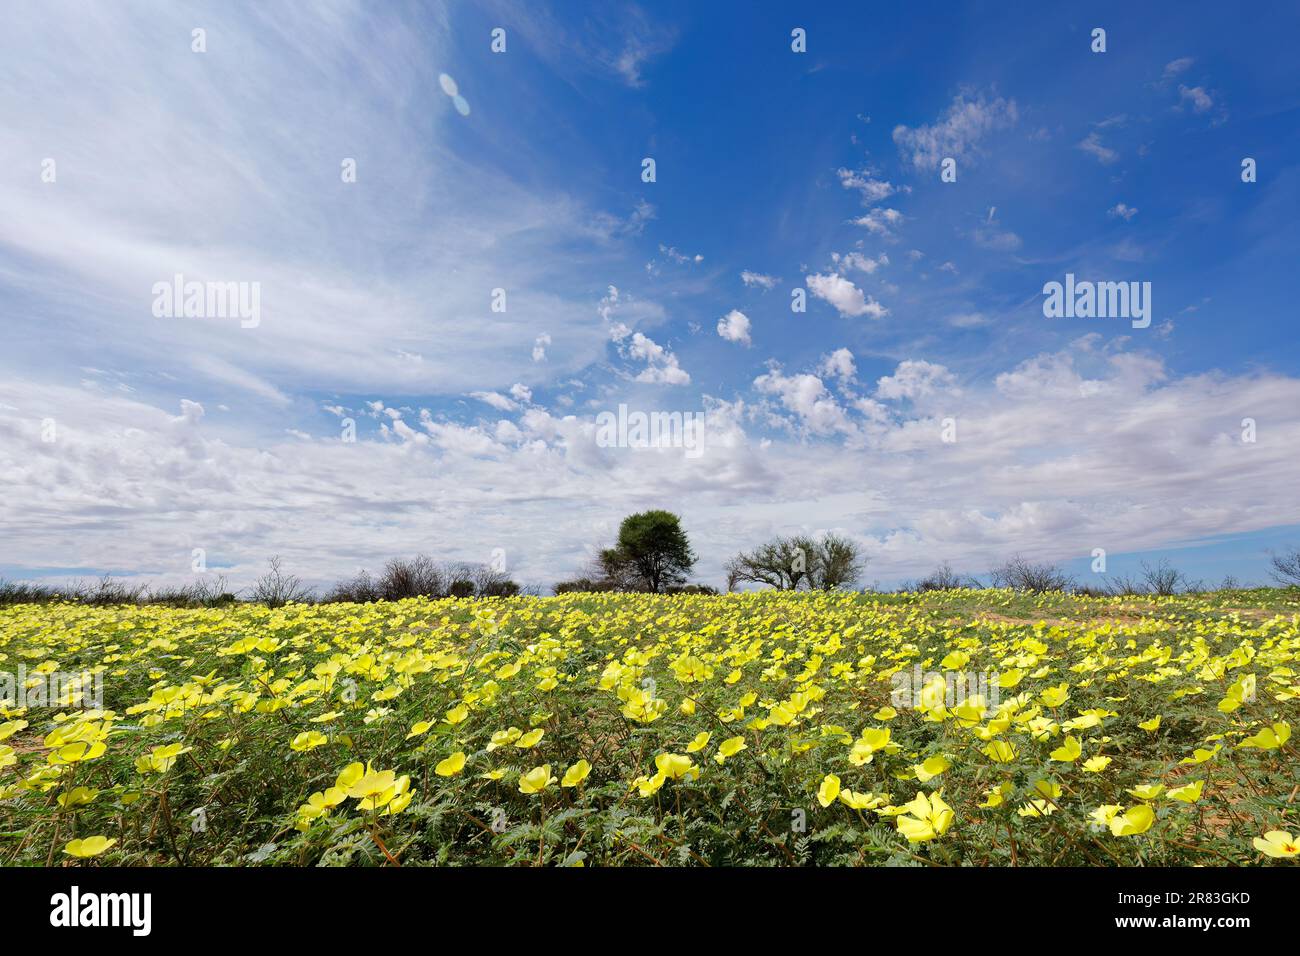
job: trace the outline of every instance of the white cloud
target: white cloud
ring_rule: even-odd
[[[1190,87],[1180,84],[1178,88],[1180,100],[1180,104],[1189,104],[1195,113],[1205,113],[1214,106],[1213,100],[1209,93],[1201,86]]]
[[[938,391],[952,391],[956,381],[955,376],[944,366],[921,360],[905,360],[898,365],[893,375],[880,378],[877,384],[876,397],[886,400],[914,400],[927,397]]]
[[[861,195],[863,203],[869,205],[882,201],[898,191],[890,182],[877,179],[865,172],[858,172],[841,167],[837,172],[843,188],[857,190]]]
[[[847,348],[839,348],[825,357],[820,364],[818,369],[820,373],[834,377],[846,382],[852,381],[856,373],[856,368],[852,352]]]
[[[806,284],[813,295],[829,303],[844,317],[857,317],[865,315],[874,319],[882,318],[888,314],[888,310],[872,298],[867,296],[851,281],[840,275],[833,274],[814,274],[806,276]]]
[[[981,247],[995,251],[1008,252],[1021,248],[1022,240],[1016,233],[993,226],[985,225],[976,228],[973,233],[974,241]],[[949,270],[941,266],[942,271],[956,271],[955,267]],[[945,263],[944,266],[951,266],[951,263]]]
[[[681,252],[674,247],[665,245],[661,243],[658,248],[660,252],[666,256],[675,263],[680,264],[697,264],[703,261],[702,253],[693,255]]]
[[[717,321],[717,334],[728,341],[751,345],[750,335],[751,327],[750,321],[746,315],[738,310],[733,309]]]
[[[964,92],[957,95],[949,107],[936,123],[915,128],[899,125],[893,131],[893,138],[903,159],[919,171],[935,170],[943,158],[949,157],[962,161],[971,159],[977,154],[980,143],[993,132],[1013,126],[1019,120],[1016,102],[998,97],[991,98],[982,93],[972,98]]]
[[[234,589],[250,583],[277,552],[291,570],[321,584],[441,541],[443,558],[487,561],[492,547],[505,547],[519,580],[552,581],[576,571],[588,559],[584,546],[611,536],[587,532],[592,500],[615,516],[666,498],[679,501],[706,581],[720,583],[726,557],[789,524],[846,528],[867,547],[871,576],[886,581],[923,574],[944,556],[964,570],[981,571],[1017,551],[1056,562],[1086,554],[1101,541],[1112,551],[1136,551],[1299,523],[1300,378],[1264,373],[1173,376],[1153,356],[1123,351],[1095,336],[1013,367],[987,383],[929,393],[924,406],[835,400],[820,376],[770,371],[755,382],[754,393],[803,433],[792,439],[753,434],[763,410],[744,398],[709,405],[707,453],[693,461],[669,450],[600,449],[594,443],[594,419],[528,409],[519,420],[483,429],[421,419],[424,444],[394,428],[385,442],[368,423],[354,444],[341,443],[331,414],[327,436],[308,441],[182,414],[179,396],[165,410],[123,393],[0,379],[0,473],[7,475],[0,510],[10,577],[27,568],[140,568],[159,581],[188,580],[191,548],[203,547]],[[927,375],[896,370],[892,390],[925,390]],[[1254,445],[1240,441],[1243,416],[1270,423]],[[60,423],[57,442],[42,443],[39,426],[46,416]],[[939,440],[944,416],[957,418],[958,442]]]
[[[1107,210],[1107,215],[1111,218],[1120,218],[1127,222],[1129,221],[1138,213],[1138,209],[1130,206],[1123,202],[1119,202],[1114,206]]]
[[[773,369],[754,380],[754,386],[761,392],[778,396],[782,406],[796,415],[802,425],[814,433],[821,435],[837,432],[851,432],[855,430],[845,410],[828,391],[819,376],[805,373],[786,377],[778,367]]]
[[[1100,134],[1094,130],[1083,140],[1077,144],[1077,148],[1091,155],[1104,165],[1110,165],[1117,161],[1119,157],[1118,152],[1104,145],[1101,141]]]
[[[516,402],[497,392],[493,392],[475,391],[470,393],[470,396],[488,404],[497,409],[503,411],[510,411],[517,410],[518,406]]]
[[[749,287],[759,287],[765,290],[771,290],[780,280],[773,276],[746,270],[741,272],[741,277],[744,284]]]
[[[1167,63],[1164,68],[1162,79],[1169,80],[1176,77],[1186,71],[1194,62],[1193,57],[1181,57]]]
[[[59,174],[56,186],[32,176],[0,180],[0,253],[24,264],[24,287],[36,297],[36,320],[59,311],[67,336],[40,364],[50,375],[91,362],[111,368],[164,368],[216,399],[285,407],[323,381],[342,394],[382,388],[417,395],[435,381],[450,394],[506,386],[529,369],[528,353],[502,351],[500,341],[519,335],[520,314],[564,345],[563,375],[600,360],[604,336],[581,316],[592,263],[607,253],[590,229],[592,210],[565,193],[515,181],[460,154],[465,122],[438,87],[439,65],[451,61],[449,32],[405,30],[398,8],[370,11],[337,1],[311,11],[284,5],[257,11],[223,5],[205,25],[221,45],[203,56],[159,38],[190,35],[193,13],[171,5],[152,12],[145,23],[127,7],[104,7],[91,18],[70,6],[10,12],[5,21],[4,58],[12,73],[0,90],[8,157],[56,156]],[[152,286],[179,273],[192,280],[260,283],[262,320],[254,329],[232,320],[159,319],[151,314]],[[486,295],[507,272],[512,277],[509,315],[489,312]],[[506,124],[495,128],[500,150],[532,148]],[[433,108],[418,130],[402,106],[427,99]],[[405,252],[400,256],[372,255],[361,240],[369,235]],[[357,183],[341,181],[342,159],[357,159]],[[205,211],[200,225],[175,210],[194,207],[198,195]],[[390,163],[377,158],[376,143],[409,161]],[[564,257],[536,255],[545,248],[564,248]],[[15,365],[31,366],[30,356],[11,353]],[[455,183],[454,190],[429,190],[428,183]],[[64,310],[69,301],[96,305]]]
[[[889,259],[886,253],[881,253],[875,260],[858,252],[851,252],[842,256],[837,253],[832,253],[832,261],[844,268],[852,268],[870,275],[875,273],[881,267],[889,264]]]
[[[886,237],[893,235],[891,230],[903,222],[903,216],[897,209],[887,208],[874,208],[865,215],[853,220],[853,224],[864,227],[871,233]]]
[[[632,340],[628,352],[631,358],[644,361],[647,365],[636,377],[636,381],[651,384],[682,385],[689,384],[691,379],[688,373],[680,367],[675,355],[642,333],[637,332],[632,335]]]

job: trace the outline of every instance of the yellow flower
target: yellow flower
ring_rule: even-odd
[[[998,763],[1009,763],[1016,759],[1018,751],[1013,744],[1003,741],[992,741],[981,750],[991,760]]]
[[[66,793],[59,796],[57,801],[60,807],[67,809],[90,804],[99,794],[100,790],[79,786]]]
[[[824,809],[836,800],[841,791],[841,782],[839,777],[833,774],[827,774],[823,779],[817,793],[817,800]]]
[[[469,708],[463,703],[451,709],[445,715],[444,720],[451,725],[457,725],[466,720],[469,714]]]
[[[928,795],[921,791],[915,798],[903,807],[904,813],[896,817],[896,824],[899,831],[912,843],[928,841],[943,834],[950,828],[954,820],[954,812],[943,800],[940,792]]]
[[[1278,749],[1288,741],[1291,732],[1289,725],[1283,721],[1262,729],[1255,734],[1242,740],[1237,746],[1243,748]]]
[[[662,787],[666,780],[665,775],[661,772],[651,776],[642,775],[633,781],[632,787],[637,790],[642,798],[651,796],[655,793]]]
[[[584,759],[580,759],[579,761],[568,768],[565,773],[561,782],[561,786],[567,788],[576,786],[586,779],[590,772],[592,766]]]
[[[1112,761],[1112,758],[1105,756],[1094,756],[1084,761],[1081,765],[1086,772],[1099,773],[1105,770]]]
[[[346,766],[339,774],[336,779],[336,787],[346,792],[369,771],[369,766],[360,762],[355,762]]]
[[[68,842],[64,849],[64,853],[77,858],[86,858],[99,855],[117,843],[117,839],[111,839],[104,836],[93,836],[82,839],[74,839]]]
[[[1109,827],[1114,836],[1127,836],[1140,834],[1149,829],[1154,821],[1154,812],[1148,804],[1140,804],[1112,817],[1109,821]]]
[[[922,764],[917,764],[912,767],[917,779],[923,783],[927,782],[931,779],[942,774],[951,767],[951,763],[944,755],[937,755],[927,758]]]
[[[1138,724],[1141,729],[1151,732],[1153,732],[1158,729],[1161,723],[1161,715],[1157,715],[1153,718]]]
[[[843,788],[839,793],[839,800],[854,810],[863,810],[874,809],[882,805],[887,798],[870,793],[859,793]]]
[[[535,794],[544,791],[547,787],[556,782],[556,778],[551,773],[551,768],[549,763],[534,768],[521,776],[519,782],[519,792],[526,794]]]
[[[47,759],[50,764],[55,765],[69,764],[96,759],[104,754],[107,745],[102,741],[93,741],[79,740],[62,746],[48,755]]]
[[[523,734],[514,742],[514,747],[521,749],[529,749],[536,745],[543,737],[546,731],[542,728],[538,728],[527,733]]]
[[[143,755],[137,759],[135,765],[137,770],[142,773],[163,773],[169,770],[174,764],[177,758],[191,749],[179,743],[153,747],[149,755]]]
[[[466,761],[466,754],[462,751],[458,751],[437,763],[435,767],[435,772],[438,776],[449,777],[459,774],[464,768]]]
[[[1058,686],[1046,688],[1038,697],[1046,707],[1053,708],[1060,707],[1069,698],[1068,685],[1064,683]]]
[[[494,732],[486,748],[489,751],[505,746],[518,740],[522,736],[522,732],[519,728],[511,726],[508,730]]]
[[[433,725],[433,721],[419,721],[412,725],[410,732],[407,734],[405,739],[409,739],[426,734]]]
[[[1172,799],[1187,803],[1193,803],[1197,801],[1201,798],[1205,783],[1204,779],[1186,785],[1175,788],[1169,790],[1167,796]]]
[[[1009,795],[1014,789],[1014,785],[1010,782],[1006,782],[997,787],[989,788],[984,791],[986,798],[979,806],[983,808],[994,808],[1003,804],[1005,797]]]
[[[1253,841],[1254,847],[1267,856],[1274,858],[1294,858],[1300,855],[1300,840],[1296,839],[1288,832],[1274,830],[1266,833],[1263,838],[1256,837]]]
[[[381,771],[373,771],[368,768],[366,772],[352,783],[346,790],[349,797],[363,801],[377,796],[393,785],[396,778],[395,772],[391,770]]]
[[[723,741],[719,746],[718,751],[713,758],[718,764],[722,764],[729,758],[742,750],[747,749],[747,745],[742,736],[735,736]]]
[[[655,765],[659,772],[668,778],[674,779],[691,778],[698,775],[698,770],[689,756],[670,753],[666,753],[655,756]]]
[[[687,745],[686,749],[688,753],[692,753],[697,752],[705,747],[708,743],[711,736],[709,732],[701,732]]]
[[[1061,746],[1052,751],[1049,756],[1052,761],[1063,762],[1072,762],[1078,759],[1082,752],[1080,740],[1074,736],[1067,736]]]
[[[297,734],[291,742],[290,746],[293,751],[305,752],[328,743],[328,737],[315,731],[309,731]]]
[[[1127,792],[1141,800],[1153,800],[1158,798],[1164,791],[1164,784],[1151,784],[1149,785],[1141,785],[1137,787],[1129,789]]]

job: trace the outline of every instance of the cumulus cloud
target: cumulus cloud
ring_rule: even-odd
[[[749,346],[751,342],[750,334],[751,324],[747,316],[738,310],[733,309],[717,321],[717,334],[728,341],[740,343]]]
[[[944,366],[921,360],[905,360],[898,365],[893,375],[880,378],[877,384],[876,397],[886,400],[914,400],[929,396],[940,390],[951,390],[956,380],[954,375]]]
[[[829,392],[821,379],[816,375],[805,373],[788,376],[783,374],[778,366],[754,380],[754,386],[759,392],[776,396],[784,408],[797,416],[800,424],[812,432],[821,435],[837,432],[853,432],[854,428],[846,411]]]
[[[1138,213],[1138,209],[1130,206],[1123,202],[1119,202],[1114,206],[1107,210],[1107,215],[1111,218],[1120,218],[1127,222],[1131,220]]]
[[[884,252],[874,259],[857,252],[851,252],[844,255],[832,253],[832,261],[843,268],[861,271],[869,275],[874,273],[881,267],[889,264],[889,258]]]
[[[741,273],[742,282],[749,287],[757,287],[766,290],[771,290],[780,280],[773,276],[746,270]]]
[[[853,353],[847,348],[840,348],[824,357],[818,368],[820,373],[834,377],[846,382],[850,381],[855,377],[856,369]]]
[[[891,208],[874,208],[865,215],[852,220],[854,224],[866,228],[870,233],[884,237],[892,237],[892,230],[902,223],[903,217],[899,210]]]
[[[633,333],[628,353],[631,358],[644,361],[647,365],[636,377],[636,381],[651,384],[685,385],[690,383],[690,376],[684,369],[680,368],[678,360],[671,352],[642,333]]]
[[[514,411],[518,406],[516,402],[499,393],[495,392],[476,391],[470,393],[470,396],[503,411]]]
[[[1020,363],[956,393],[942,365],[916,358],[886,376],[888,395],[921,395],[921,402],[835,398],[822,377],[848,370],[847,357],[834,352],[819,374],[771,369],[753,382],[753,392],[723,403],[708,399],[706,454],[692,461],[674,449],[602,449],[594,441],[594,419],[529,408],[514,422],[469,427],[419,414],[419,427],[368,424],[351,444],[340,441],[334,416],[326,435],[308,440],[210,424],[207,416],[178,414],[126,394],[13,379],[0,380],[0,469],[7,477],[0,508],[10,578],[50,568],[145,568],[156,581],[188,579],[191,548],[202,547],[234,588],[250,583],[277,552],[292,570],[321,584],[442,541],[448,558],[487,561],[492,547],[505,547],[520,580],[552,581],[582,567],[592,500],[616,516],[655,500],[681,500],[704,580],[720,582],[725,558],[791,520],[791,502],[798,501],[798,520],[814,527],[843,526],[866,546],[874,576],[890,581],[927,572],[941,553],[956,566],[979,572],[1016,551],[1060,562],[1097,547],[1136,552],[1219,534],[1299,524],[1300,378],[1268,373],[1172,375],[1156,357],[1092,336]],[[1243,417],[1270,423],[1253,445],[1240,440]],[[768,430],[766,406],[789,422],[793,435]],[[41,422],[48,416],[59,422],[57,442],[41,441]],[[941,441],[943,417],[957,420],[957,442]]]
[[[853,282],[838,274],[809,274],[804,281],[813,295],[829,303],[844,317],[852,317],[867,316],[874,319],[884,318],[889,311],[873,298],[865,295]]]
[[[859,191],[864,204],[871,205],[886,199],[898,191],[890,182],[874,178],[870,173],[854,171],[846,168],[841,168],[836,172],[844,188]]]

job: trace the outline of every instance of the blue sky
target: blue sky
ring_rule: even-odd
[[[169,581],[190,578],[197,548],[211,569],[245,584],[272,554],[319,583],[415,551],[481,561],[500,548],[519,579],[546,583],[577,571],[630,510],[664,506],[682,513],[711,583],[730,554],[773,533],[834,530],[858,538],[870,559],[866,579],[888,586],[942,562],[977,574],[1016,551],[1088,573],[1091,550],[1104,547],[1118,570],[1165,556],[1202,578],[1263,580],[1267,549],[1300,542],[1300,363],[1292,276],[1300,229],[1300,68],[1291,48],[1300,13],[1284,3],[1237,9],[1212,4],[1056,6],[816,4],[384,4],[332,3],[313,10],[224,4],[56,4],[13,12],[1,45],[0,306],[7,346],[0,360],[0,465],[7,476],[0,575],[57,578],[105,570]],[[1069,274],[1094,281],[1151,283],[1152,320],[1044,318],[1042,287]],[[601,447],[595,421],[616,407],[706,415],[706,449]],[[259,284],[260,318],[155,316],[153,286],[179,273],[196,281]],[[1242,158],[1256,160],[1257,182],[1241,182]],[[940,181],[941,159],[956,161],[956,182]],[[1093,28],[1106,29],[1106,52],[1091,52]],[[806,53],[790,49],[793,29],[806,31]],[[655,159],[656,182],[641,181],[644,158]]]

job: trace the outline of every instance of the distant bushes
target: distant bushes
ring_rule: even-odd
[[[0,579],[0,605],[65,602],[96,606],[135,604],[192,608],[217,607],[243,601],[277,607],[290,603],[367,603],[418,598],[496,598],[539,593],[536,587],[525,588],[493,565],[463,562],[439,562],[425,554],[389,560],[376,575],[364,569],[320,593],[284,568],[280,556],[271,557],[267,571],[241,593],[229,591],[224,576],[204,577],[188,584],[159,586],[124,581],[110,576],[58,586]],[[623,522],[617,546],[602,550],[582,576],[555,583],[553,593],[641,592],[674,595],[718,594],[717,588],[685,580],[695,557],[675,514],[659,511],[636,514]],[[740,552],[726,566],[728,591],[741,582],[765,585],[778,590],[835,590],[853,587],[864,563],[856,544],[840,535],[777,537],[748,552]],[[1230,575],[1216,588],[1207,588],[1164,561],[1141,564],[1138,574],[1106,574],[1082,583],[1056,565],[1016,556],[988,572],[989,586],[1033,594],[1068,593],[1083,597],[1158,596],[1241,589],[1242,585]],[[946,560],[922,579],[898,587],[900,594],[985,588],[980,578],[956,572]],[[1281,587],[1300,588],[1300,548],[1270,555],[1270,574]]]
[[[1066,593],[1087,597],[1132,596],[1147,595],[1164,596],[1205,591],[1203,583],[1189,578],[1164,560],[1156,564],[1142,562],[1139,574],[1111,574],[1099,579],[1099,583],[1082,583],[1058,566],[1047,562],[1035,562],[1018,555],[989,572],[989,586],[1027,593]],[[906,592],[944,591],[965,588],[979,589],[985,586],[978,578],[956,573],[946,561],[924,578],[914,583],[905,584],[900,590]],[[1232,590],[1241,587],[1235,579],[1228,575],[1217,590]]]
[[[122,604],[148,604],[178,607],[213,607],[236,602],[236,595],[227,591],[224,576],[189,584],[154,587],[144,584],[129,584],[106,575],[91,582],[75,582],[65,587],[57,587],[27,582],[0,580],[0,605],[31,603],[71,602],[94,606],[106,606]]]
[[[462,562],[440,563],[421,553],[411,558],[398,558],[389,560],[376,578],[364,570],[351,579],[337,583],[322,599],[326,602],[366,603],[376,601],[393,601],[421,597],[429,598],[512,597],[523,592],[523,588],[504,573],[487,564],[475,564]]]
[[[455,597],[512,597],[526,592],[521,585],[489,565],[460,562],[439,563],[426,555],[390,560],[376,577],[363,570],[351,578],[334,584],[322,595],[284,567],[279,555],[270,558],[268,570],[240,594],[228,591],[224,576],[200,579],[190,584],[155,587],[140,583],[129,583],[107,575],[90,582],[78,582],[61,587],[0,579],[0,605],[66,602],[96,606],[157,604],[178,607],[215,607],[242,601],[276,608],[291,603],[366,603],[420,597],[434,598]]]

